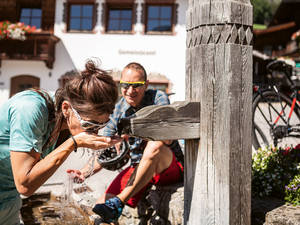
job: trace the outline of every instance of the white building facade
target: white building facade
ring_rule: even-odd
[[[0,105],[15,93],[30,87],[37,86],[53,94],[58,87],[58,80],[62,74],[73,69],[82,70],[87,59],[95,58],[101,61],[100,68],[114,71],[114,80],[119,81],[118,76],[123,67],[130,62],[137,62],[142,64],[147,71],[152,88],[162,89],[169,93],[173,93],[170,97],[171,102],[176,101],[181,101],[185,99],[185,58],[186,40],[185,19],[188,1],[184,0],[61,0],[31,1],[22,0],[15,17],[15,21],[21,21],[41,29],[40,35],[38,31],[34,36],[42,35],[45,30],[52,36],[44,42],[42,38],[32,37],[34,50],[28,58],[25,50],[18,54],[18,47],[26,44],[16,40],[19,44],[15,44],[11,41],[0,40]],[[0,13],[7,6],[0,2]],[[50,7],[54,7],[51,18]],[[6,18],[0,16],[0,20],[6,20]],[[43,51],[44,46],[47,51],[45,55]],[[11,3],[18,4],[16,0]]]

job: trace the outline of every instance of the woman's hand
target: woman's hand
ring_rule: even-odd
[[[66,171],[71,177],[75,183],[83,183],[85,181],[85,177],[83,173],[79,170],[71,169],[67,169],[67,171]]]
[[[74,136],[75,139],[78,145],[78,147],[84,147],[96,150],[108,148],[122,141],[123,140],[121,137],[117,136],[110,137],[100,136],[96,134],[84,132],[83,132]]]

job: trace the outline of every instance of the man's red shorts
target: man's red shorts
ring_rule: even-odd
[[[175,183],[181,181],[183,178],[183,166],[176,159],[174,154],[173,152],[173,157],[172,162],[168,168],[161,173],[154,176],[149,183],[136,194],[128,200],[126,204],[131,207],[136,207],[139,201],[142,197],[145,191],[149,186],[153,184],[158,185],[165,185]],[[122,192],[122,191],[126,186],[129,179],[135,168],[130,166],[122,171],[112,182],[105,192],[106,193],[117,195]]]

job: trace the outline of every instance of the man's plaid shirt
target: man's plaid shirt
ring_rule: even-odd
[[[154,105],[166,105],[170,104],[168,97],[164,92],[157,90],[147,90],[142,100],[141,105],[137,108],[130,106],[123,97],[119,101],[116,105],[113,113],[110,117],[110,121],[104,129],[102,135],[107,136],[114,136],[117,132],[117,125],[120,119],[123,118],[128,117],[132,115],[139,110],[147,106]],[[142,156],[144,148],[139,151],[131,151],[130,155],[131,157],[131,164],[135,164],[139,162]],[[130,138],[129,142],[131,150],[135,149],[135,150],[140,148],[142,143],[142,139],[138,138]],[[183,156],[181,149],[177,141],[174,141],[171,147],[176,156],[180,155]]]

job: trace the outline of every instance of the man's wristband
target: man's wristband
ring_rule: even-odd
[[[74,152],[77,152],[77,148],[78,146],[76,141],[74,137],[73,136],[72,134],[71,137],[74,143]]]

